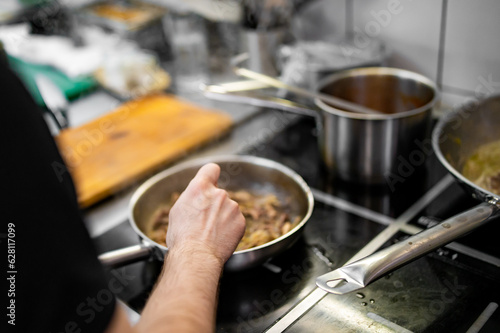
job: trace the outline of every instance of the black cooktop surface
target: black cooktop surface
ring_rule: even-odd
[[[375,250],[406,238],[412,233],[478,204],[454,182],[433,155],[429,156],[427,163],[414,169],[405,180],[392,185],[367,186],[339,181],[329,174],[323,166],[318,149],[314,122],[307,118],[301,118],[264,144],[254,147],[243,153],[266,157],[282,163],[297,171],[314,190],[315,198],[314,211],[304,230],[303,236],[293,247],[259,267],[238,273],[225,272],[221,284],[217,322],[217,332],[260,332],[264,331],[315,332],[373,332],[500,332],[500,312],[497,308],[500,301],[500,248],[497,239],[500,228],[497,221],[493,221],[447,247],[439,249],[376,281],[361,292],[340,296],[328,294],[300,311],[290,311],[300,301],[309,299],[308,295],[316,289],[315,282],[316,277],[341,266],[361,250],[366,251],[371,246]],[[120,269],[131,277],[130,282],[118,296],[134,310],[141,311],[160,271],[161,262],[150,261],[133,264]],[[138,243],[139,239],[125,220],[120,225],[95,239],[98,251],[103,252]],[[379,245],[370,242],[396,220],[406,219],[406,226],[389,235]]]

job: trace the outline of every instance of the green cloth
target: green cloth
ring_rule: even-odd
[[[21,79],[39,106],[45,106],[45,105],[36,85],[35,78],[37,74],[42,74],[53,81],[61,90],[66,96],[70,100],[77,98],[83,93],[91,90],[96,87],[97,83],[93,77],[69,78],[67,76],[51,66],[41,65],[30,63],[11,56],[8,56],[9,65],[17,74]]]
[[[18,2],[24,5],[33,5],[41,3],[49,2],[51,0],[18,0]]]

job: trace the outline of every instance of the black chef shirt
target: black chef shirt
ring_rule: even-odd
[[[105,330],[112,316],[116,301],[112,295],[113,285],[121,282],[108,280],[99,262],[78,208],[74,186],[68,173],[60,170],[64,165],[55,143],[37,106],[18,78],[4,64],[0,62],[0,187],[1,191],[0,208],[0,266],[3,274],[1,294],[3,300],[0,321],[9,331],[26,333],[35,332],[59,333],[64,332],[101,332]]]

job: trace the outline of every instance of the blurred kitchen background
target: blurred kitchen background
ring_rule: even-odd
[[[229,59],[252,48],[252,43],[259,43],[258,37],[252,36],[250,31],[266,32],[266,39],[275,38],[269,51],[276,59],[277,70],[268,74],[281,74],[282,78],[297,84],[314,84],[317,72],[331,72],[342,68],[373,63],[408,69],[424,74],[437,83],[442,91],[442,109],[456,106],[465,101],[500,90],[500,68],[494,63],[500,50],[499,24],[500,3],[493,0],[474,2],[463,0],[380,1],[356,0],[278,0],[270,1],[201,0],[177,1],[170,0],[132,1],[97,1],[81,0],[71,1],[3,0],[0,4],[0,37],[13,68],[19,72],[37,100],[42,104],[30,76],[37,71],[36,65],[51,65],[64,74],[49,73],[71,100],[80,97],[97,86],[103,86],[115,96],[127,98],[141,93],[128,91],[120,80],[133,81],[145,91],[170,88],[188,91],[198,89],[193,83],[214,81],[210,74],[216,70],[220,73],[229,69]],[[119,72],[117,63],[150,68],[149,74],[155,72],[156,63],[166,71],[168,76],[151,74],[152,78],[131,77]],[[71,39],[73,48],[60,39],[48,42],[32,37],[31,33],[63,36]],[[142,8],[143,12],[132,17],[133,12],[111,12],[112,5],[118,8]],[[256,60],[250,49],[250,66],[260,71],[264,68],[252,66]],[[72,122],[77,125],[92,116],[88,114]],[[280,10],[268,11],[257,7],[266,5]],[[99,8],[95,5],[107,4],[109,8]],[[187,76],[187,86],[183,80],[182,75]],[[308,68],[304,68],[305,63],[313,64]],[[169,66],[176,58],[178,63]],[[297,77],[297,72],[305,74]]]

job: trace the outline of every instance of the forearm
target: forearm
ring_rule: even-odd
[[[177,201],[170,211],[166,243],[170,246],[162,274],[134,330],[138,332],[180,332],[213,332],[215,328],[215,320],[218,286],[223,265],[233,253],[245,230],[245,220],[236,202],[229,198],[227,192],[216,187],[221,168],[214,164],[207,164],[201,168]]]
[[[222,268],[222,263],[211,255],[198,251],[192,251],[185,249],[174,249],[169,252],[162,275],[145,308],[136,329],[142,332],[213,332],[215,325],[215,314],[219,279]]]

